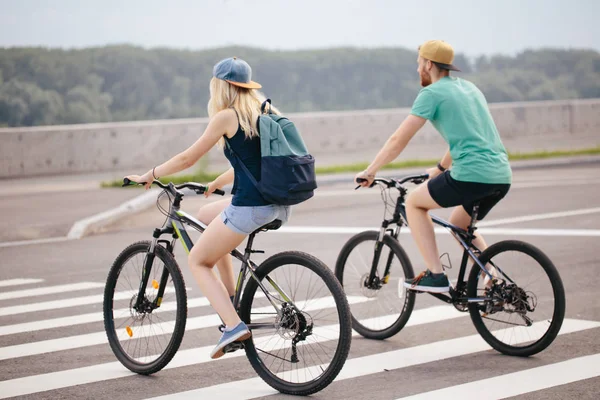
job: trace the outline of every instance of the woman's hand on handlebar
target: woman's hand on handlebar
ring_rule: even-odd
[[[375,174],[369,174],[366,170],[361,172],[356,175],[354,180],[359,186],[364,187],[370,187],[373,182],[375,178]]]
[[[154,179],[152,174],[152,170],[150,170],[141,176],[137,175],[129,175],[125,177],[134,182],[142,184],[143,183],[146,190],[150,189],[151,186]]]
[[[204,196],[207,198],[208,197],[219,188],[215,181],[211,181],[213,182],[209,182],[206,186],[206,188],[204,192]]]

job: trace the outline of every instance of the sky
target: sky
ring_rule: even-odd
[[[31,46],[81,48],[111,44],[132,44],[147,48],[162,47],[196,50],[233,45],[244,45],[276,50],[314,49],[344,46],[361,47],[403,47],[413,49],[426,40],[441,39],[450,43],[456,51],[470,57],[495,54],[513,55],[524,50],[546,47],[559,48],[586,48],[600,51],[600,0],[363,0],[116,0],[0,0],[0,47]]]

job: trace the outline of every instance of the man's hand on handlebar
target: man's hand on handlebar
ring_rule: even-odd
[[[373,181],[375,178],[375,174],[369,174],[366,170],[359,173],[355,176],[355,183],[356,183],[361,187],[369,187],[372,185]]]

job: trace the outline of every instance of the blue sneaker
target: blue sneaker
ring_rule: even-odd
[[[242,321],[230,331],[224,331],[219,341],[216,346],[212,351],[210,355],[212,359],[216,359],[221,357],[225,354],[224,349],[227,345],[237,341],[243,341],[251,337],[251,333],[246,324]]]

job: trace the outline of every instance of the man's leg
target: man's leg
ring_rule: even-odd
[[[428,269],[435,274],[443,273],[436,241],[434,231],[433,223],[428,213],[429,210],[441,208],[433,199],[430,194],[428,189],[427,182],[410,193],[405,203],[406,207],[408,222],[412,235],[416,243]]]
[[[468,228],[471,221],[471,215],[465,211],[465,209],[461,206],[457,206],[453,211],[450,217],[449,222],[454,225],[465,230]],[[477,232],[476,237],[473,241],[473,243],[479,250],[484,251],[488,247],[486,243],[481,234]]]

